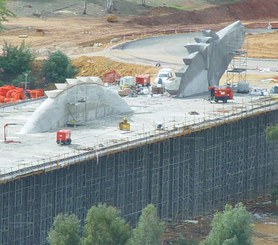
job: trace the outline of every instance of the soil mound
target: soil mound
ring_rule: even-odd
[[[202,10],[190,11],[185,11],[177,10],[173,12],[173,9],[169,9],[168,15],[166,12],[166,8],[160,8],[160,11],[156,11],[156,13],[161,11],[161,15],[153,15],[153,11],[144,16],[137,17],[133,18],[130,22],[135,23],[139,25],[146,26],[156,26],[174,24],[213,24],[233,21],[238,20],[244,21],[253,20],[258,20],[269,21],[274,19],[278,19],[278,0],[268,0],[267,3],[263,0],[246,0],[233,4],[214,7],[210,7]]]

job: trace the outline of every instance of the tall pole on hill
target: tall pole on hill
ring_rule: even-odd
[[[85,0],[84,3],[83,14],[87,14],[87,1]]]
[[[112,13],[113,5],[113,0],[106,0],[106,12],[108,13]]]

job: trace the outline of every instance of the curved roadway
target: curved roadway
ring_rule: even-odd
[[[193,34],[181,34],[153,37],[138,40],[125,43],[116,47],[111,50],[111,53],[114,58],[120,59],[126,61],[133,61],[134,63],[149,64],[147,65],[153,64],[155,65],[158,61],[163,66],[167,66],[175,68],[180,68],[183,64],[183,60],[181,60],[187,56],[187,51],[184,46],[189,43],[194,41],[194,37],[201,34],[191,33]]]
[[[202,35],[200,33],[189,33],[185,34],[181,34],[153,37],[138,40],[125,43],[121,45],[115,47],[109,51],[109,55],[114,59],[131,63],[154,65],[158,62],[160,62],[162,66],[168,66],[177,69],[181,68],[184,64],[182,59],[187,56],[187,52],[184,46],[189,43],[194,42],[194,37]],[[278,60],[254,59],[249,58],[246,63],[247,63],[247,69],[251,70],[255,70],[259,68],[268,70],[273,71],[278,71]],[[268,32],[268,30],[254,30],[252,31],[248,30],[248,32],[256,33],[259,32]]]

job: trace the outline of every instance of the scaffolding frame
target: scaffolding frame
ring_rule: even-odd
[[[247,48],[247,43],[245,42],[242,47],[238,50],[230,50],[229,54],[229,58],[232,57],[232,59],[228,66],[227,70],[226,71],[226,84],[230,84],[231,86],[235,85],[239,82],[246,82],[247,72],[247,53],[248,55]],[[231,42],[228,46],[228,47],[239,46],[239,44],[232,45]]]
[[[84,124],[86,121],[87,108],[86,106],[87,94],[87,90],[82,87],[82,85],[80,85],[75,87],[76,92],[71,94],[67,91],[66,90],[67,96],[67,100],[66,98],[67,104],[67,110],[69,111],[69,115],[71,116],[71,120],[70,117],[68,121],[67,124],[69,126],[75,126]]]

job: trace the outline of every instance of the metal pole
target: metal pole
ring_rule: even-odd
[[[6,141],[6,128],[8,125],[9,124],[5,124],[4,127],[4,143],[8,143]]]
[[[25,75],[25,81],[24,86],[24,90],[25,100],[27,98],[26,94],[27,86],[28,77],[28,73],[23,74]]]

